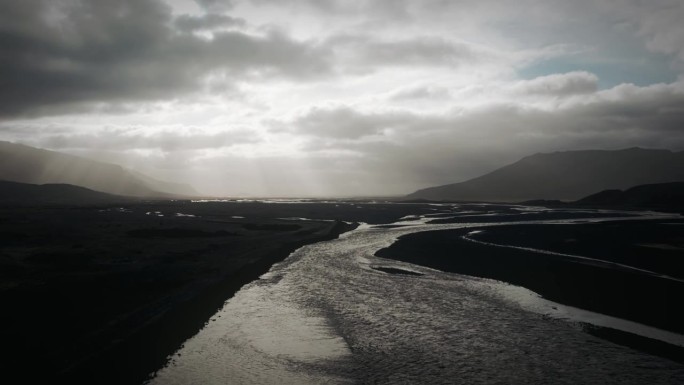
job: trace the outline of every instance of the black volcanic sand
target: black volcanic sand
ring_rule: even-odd
[[[205,324],[240,287],[258,277],[297,248],[305,244],[332,238],[356,226],[329,218],[351,222],[388,223],[405,216],[435,212],[430,206],[415,204],[372,205],[355,202],[288,204],[153,202],[104,207],[68,207],[0,208],[0,301],[3,310],[0,319],[3,377],[21,379],[18,383],[64,383],[137,384],[145,380],[148,374],[164,365],[168,357]],[[277,219],[290,217],[325,219],[329,221],[309,221]]]
[[[681,311],[681,302],[684,297],[684,283],[624,270],[584,263],[565,257],[475,243],[461,238],[475,229],[463,229],[417,233],[404,236],[392,245],[377,252],[377,256],[411,263],[450,272],[495,279],[525,287],[552,301],[622,318],[684,334],[684,317]],[[560,225],[513,225],[481,228],[482,232],[472,235],[473,239],[497,244],[527,247],[596,258],[635,266],[684,278],[684,220],[638,221],[625,221],[590,224]],[[684,362],[684,351],[671,345],[610,330],[593,329],[594,334],[622,343]]]
[[[470,237],[477,240],[491,243],[531,248],[606,260],[644,269],[668,276],[684,279],[684,219],[679,220],[655,220],[621,221],[567,225],[524,225],[492,227]]]

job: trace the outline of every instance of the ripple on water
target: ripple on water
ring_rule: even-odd
[[[390,267],[422,274],[414,277],[378,272],[372,266],[388,266],[386,262],[374,256],[375,251],[390,244],[401,235],[428,229],[444,229],[469,226],[465,224],[425,225],[380,229],[365,225],[339,239],[303,247],[257,282],[252,283],[236,294],[201,332],[187,342],[169,366],[161,370],[153,384],[262,383],[385,383],[542,384],[551,383],[584,384],[661,384],[684,383],[684,367],[679,364],[632,350],[589,335],[573,324],[531,312],[492,287],[503,283],[446,273],[398,262]]]
[[[167,366],[157,373],[151,384],[224,384],[228,381],[241,384],[267,384],[271,383],[314,384],[325,382],[345,382],[338,375],[351,353],[341,337],[331,332],[325,319],[305,312],[282,296],[282,276],[276,276],[253,283],[244,288],[216,314],[200,333],[188,340]]]

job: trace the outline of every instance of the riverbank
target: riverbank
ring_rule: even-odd
[[[201,206],[165,204],[130,205],[123,207],[74,207],[7,209],[0,211],[0,279],[0,301],[3,305],[3,315],[0,319],[0,337],[3,341],[2,358],[4,375],[24,383],[59,383],[140,384],[152,372],[165,364],[168,356],[176,351],[186,339],[198,332],[223,303],[244,285],[256,279],[301,246],[334,238],[354,228],[354,224],[339,221],[295,220],[238,215],[227,206],[208,214]]]
[[[580,324],[568,323],[567,319],[594,321],[587,312],[571,312],[567,307],[541,300],[527,290],[497,282],[448,273],[374,257],[376,251],[393,243],[399,236],[436,227],[419,224],[427,219],[410,217],[392,226],[365,226],[333,241],[313,244],[302,248],[259,281],[238,292],[197,335],[185,342],[168,365],[157,373],[151,384],[228,384],[417,383],[450,383],[487,384],[492,383],[541,384],[553,381],[570,384],[661,384],[682,383],[684,372],[682,364],[615,344],[584,332]],[[541,315],[578,315],[572,319]]]
[[[315,236],[305,239],[285,242],[273,248],[252,251],[250,257],[251,261],[238,269],[224,276],[215,283],[197,291],[193,296],[176,305],[164,314],[139,329],[123,342],[116,345],[85,363],[60,375],[59,380],[69,383],[87,383],[89,379],[96,378],[116,367],[116,373],[103,380],[97,380],[101,384],[113,384],[140,383],[156,370],[164,366],[169,358],[182,344],[186,340],[196,334],[223,305],[230,298],[243,286],[257,279],[268,271],[274,264],[283,260],[300,247],[309,244],[337,238],[340,234],[353,229],[356,225],[339,222],[335,222],[324,230],[316,232]]]
[[[426,232],[403,236],[391,246],[377,252],[376,256],[398,260],[450,272],[494,279],[525,287],[552,301],[637,322],[682,334],[684,330],[684,319],[678,310],[684,291],[684,283],[676,279],[658,277],[666,272],[677,275],[681,273],[681,255],[676,220],[642,223],[635,221],[566,225],[515,225]],[[676,348],[627,334],[593,328],[588,331],[607,339],[684,362],[684,353],[681,348]],[[572,254],[582,256],[601,258],[609,263],[571,258]],[[619,267],[614,264],[623,264],[654,272],[654,274]],[[539,248],[553,253],[538,253],[523,248]]]

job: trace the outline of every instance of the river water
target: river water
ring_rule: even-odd
[[[193,337],[173,356],[168,365],[157,372],[150,384],[303,384],[340,383],[549,384],[663,384],[684,383],[684,365],[602,340],[584,332],[578,321],[613,327],[684,346],[684,337],[633,323],[552,303],[525,289],[496,281],[443,272],[419,266],[374,257],[376,251],[392,244],[399,236],[421,231],[483,226],[479,224],[431,225],[417,216],[397,223],[404,226],[391,228],[365,225],[334,240],[302,247],[260,279],[244,287]],[[388,274],[376,268],[395,268],[422,275]],[[572,223],[555,220],[548,223]]]

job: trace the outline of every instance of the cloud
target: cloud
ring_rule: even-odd
[[[526,95],[553,96],[565,97],[566,96],[588,94],[595,93],[598,89],[598,77],[593,73],[583,72],[573,72],[561,74],[556,74],[538,77],[534,79],[525,81],[520,81],[512,87],[514,92]]]
[[[234,7],[235,0],[195,0],[198,5],[204,9],[214,12],[221,12],[229,10]]]
[[[471,105],[479,105],[491,103],[500,103],[512,100],[528,99],[544,105],[553,104],[562,99],[585,96],[596,93],[599,89],[598,85],[599,79],[595,74],[583,71],[549,75],[526,80],[522,80],[493,84],[477,84],[451,88],[438,84],[427,84],[410,85],[388,93],[387,97],[388,101],[404,103],[422,103],[421,106],[453,103],[458,100],[467,99]]]
[[[372,69],[382,67],[413,67],[419,66],[434,67],[456,67],[466,63],[474,63],[493,57],[493,54],[471,44],[443,39],[439,37],[421,36],[406,38],[384,39],[361,35],[334,35],[325,42],[336,54],[337,61],[344,67]]]
[[[615,9],[617,13],[624,21],[637,26],[637,34],[645,39],[647,48],[655,52],[673,55],[678,58],[680,68],[684,63],[684,26],[681,22],[684,18],[684,3],[678,0],[657,0],[646,2],[628,2]]]
[[[393,111],[387,112],[365,112],[346,106],[313,109],[291,123],[296,134],[310,136],[306,151],[315,154],[329,153],[345,159],[356,169],[379,178],[373,186],[388,186],[401,180],[407,193],[413,188],[454,182],[477,176],[532,153],[576,149],[615,149],[637,146],[659,148],[684,149],[684,132],[680,129],[684,117],[684,83],[671,85],[661,84],[648,87],[624,85],[571,100],[552,109],[542,109],[527,105],[522,101],[515,103],[492,104],[467,110],[460,110],[447,114],[419,114]],[[537,93],[539,85],[569,83],[552,78],[532,81],[530,89]],[[553,92],[564,94],[577,94],[573,86],[552,88]],[[567,78],[592,80],[591,74],[571,74]]]
[[[410,114],[400,112],[390,113],[377,113],[363,114],[347,106],[326,108],[313,108],[291,123],[296,133],[318,137],[342,139],[357,139],[369,136],[381,134],[385,131],[400,128],[412,118]]]
[[[127,129],[105,129],[94,132],[77,133],[61,130],[53,133],[41,128],[40,131],[47,131],[45,135],[37,138],[22,141],[42,148],[49,148],[60,151],[65,150],[73,151],[94,150],[123,151],[153,150],[165,153],[226,148],[239,145],[258,142],[261,138],[251,131],[243,129],[226,130],[218,132],[204,132],[196,129],[176,127],[158,130],[154,132],[131,128]]]
[[[451,95],[449,89],[441,86],[423,85],[405,87],[394,92],[389,96],[389,100],[397,101],[414,100],[440,100],[449,99]]]
[[[212,39],[174,31],[169,25],[173,19],[170,8],[158,0],[125,0],[114,2],[102,0],[59,2],[28,0],[20,5],[10,0],[0,0],[0,12],[0,22],[0,115],[53,113],[61,109],[68,110],[72,104],[107,101],[168,99],[200,89],[204,77],[217,72],[226,73],[234,79],[279,77],[303,79],[315,77],[330,71],[327,52],[311,42],[293,40],[281,31],[271,30],[256,35],[235,31],[214,32]],[[177,21],[185,30],[227,23],[240,23],[236,18],[206,15],[202,17],[181,16]]]
[[[206,191],[277,195],[322,194],[345,195],[407,193],[413,189],[471,178],[532,153],[589,148],[658,147],[684,150],[683,109],[684,78],[682,4],[679,0],[638,1],[634,0],[522,0],[518,2],[422,0],[196,0],[194,5],[186,0],[0,0],[0,138],[106,159],[142,168],[159,178],[185,180]]]
[[[223,27],[243,27],[246,25],[246,21],[241,18],[235,18],[227,15],[210,13],[201,16],[183,15],[176,17],[175,22],[176,27],[183,32],[208,31]]]
[[[299,9],[312,10],[320,14],[337,16],[342,15],[347,17],[350,15],[384,15],[385,17],[400,18],[406,16],[407,10],[407,6],[410,2],[406,0],[302,0],[290,0],[284,6],[295,7]],[[277,0],[247,0],[258,5],[282,6],[284,2]],[[219,1],[217,0],[203,0],[206,1]]]

